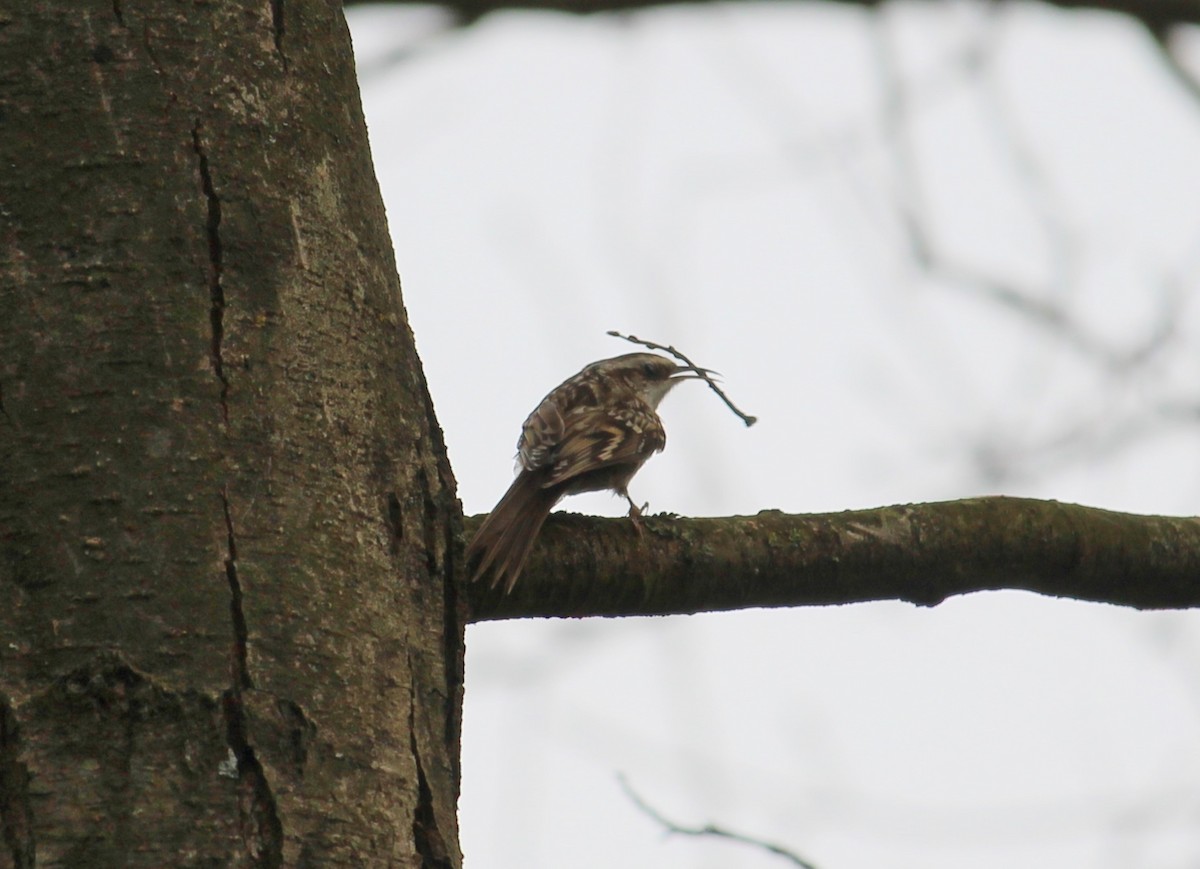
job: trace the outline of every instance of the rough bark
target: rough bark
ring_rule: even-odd
[[[699,519],[645,517],[640,537],[625,520],[555,514],[547,524],[515,592],[507,597],[479,584],[469,589],[473,621],[534,616],[657,615],[767,607],[832,604],[891,599],[932,606],[953,595],[993,589],[1024,589],[1042,594],[1142,608],[1200,607],[1200,518],[1138,516],[1050,501],[991,496],[963,501],[899,506],[821,515],[790,515],[768,510],[755,516]]]
[[[0,866],[459,866],[456,819],[463,636],[451,576],[459,544],[454,486],[403,310],[382,208],[368,154],[348,35],[335,0],[203,3],[39,0],[0,10],[0,498]]]

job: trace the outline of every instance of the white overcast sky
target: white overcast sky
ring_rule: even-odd
[[[1200,514],[1200,428],[1180,410],[1200,403],[1200,106],[1176,84],[1145,34],[1117,16],[1025,6],[990,15],[974,3],[887,6],[880,15],[834,4],[736,3],[583,19],[531,12],[495,15],[466,30],[441,32],[436,11],[351,7],[367,120],[408,310],[467,513],[487,512],[509,482],[519,424],[546,391],[590,361],[632,349],[603,334],[614,328],[675,345],[724,376],[732,398],[761,421],[748,431],[703,387],[681,387],[662,405],[670,446],[635,478],[632,495],[655,510],[697,515],[828,511],[995,493],[1053,498],[1133,512]],[[958,598],[931,610],[893,603],[616,621],[517,621],[469,628],[461,819],[467,869],[768,869],[788,862],[743,844],[668,836],[621,791],[618,773],[661,814],[686,825],[712,822],[789,847],[822,869],[1196,869],[1200,856],[1200,615],[1133,612],[1008,592]],[[984,297],[988,281],[1008,282],[1064,315],[1071,334]],[[939,255],[932,273],[915,265],[905,219],[918,220]],[[622,502],[599,494],[568,501],[567,509],[620,515]]]

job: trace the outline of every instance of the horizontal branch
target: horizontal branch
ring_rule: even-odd
[[[767,510],[753,516],[716,518],[644,517],[641,536],[628,520],[554,514],[546,524],[514,593],[507,597],[479,583],[467,587],[472,622],[503,618],[659,615],[898,599],[930,607],[951,596],[982,590],[1023,589],[1047,595],[1147,609],[1200,606],[1200,519],[1133,515],[1056,502],[1004,497],[987,497],[960,501],[897,506],[829,514],[793,515]],[[482,517],[467,519],[470,534]]]
[[[453,12],[463,21],[473,21],[491,12],[507,9],[528,9],[580,14],[618,12],[685,3],[696,5],[703,0],[449,0],[438,5]],[[1046,4],[1069,9],[1088,9],[1114,12],[1127,15],[1155,28],[1165,28],[1182,23],[1200,23],[1200,4],[1194,0],[1045,0]],[[873,7],[884,5],[882,0],[819,0],[820,5],[833,4]],[[391,0],[398,5],[430,5],[424,0]],[[818,0],[806,0],[811,5],[816,5]],[[344,5],[354,5],[355,0],[350,0]],[[362,0],[362,2],[378,2],[378,0]]]

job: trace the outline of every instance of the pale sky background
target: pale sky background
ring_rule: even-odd
[[[495,15],[464,31],[441,31],[435,10],[349,9],[372,145],[409,312],[467,513],[487,512],[511,480],[513,448],[523,418],[549,389],[590,361],[633,349],[603,334],[615,328],[674,345],[723,374],[732,398],[761,422],[748,431],[702,386],[680,387],[663,404],[669,447],[636,477],[631,492],[653,510],[695,515],[828,511],[995,493],[1051,498],[1143,513],[1200,514],[1200,310],[1200,105],[1176,84],[1144,33],[1118,16],[1021,6],[990,13],[972,3],[888,6],[877,16],[852,7],[777,3],[673,8],[590,20],[530,12]],[[931,610],[891,603],[649,619],[509,622],[469,628],[461,821],[467,869],[772,869],[788,862],[746,845],[665,835],[620,789],[618,773],[661,814],[688,826],[712,822],[786,846],[823,869],[1197,869],[1200,857],[1200,613],[1143,613],[1006,592],[959,597]],[[981,289],[998,280],[1062,314],[1059,327],[994,302]],[[905,221],[913,218],[938,252],[933,270],[917,267]],[[568,500],[566,509],[621,515],[624,502],[599,494]]]

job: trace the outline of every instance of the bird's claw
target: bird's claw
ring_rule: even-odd
[[[647,501],[640,509],[633,500],[627,498],[630,506],[628,517],[639,537],[642,537],[644,533],[642,518],[643,511],[647,510],[649,506]]]

